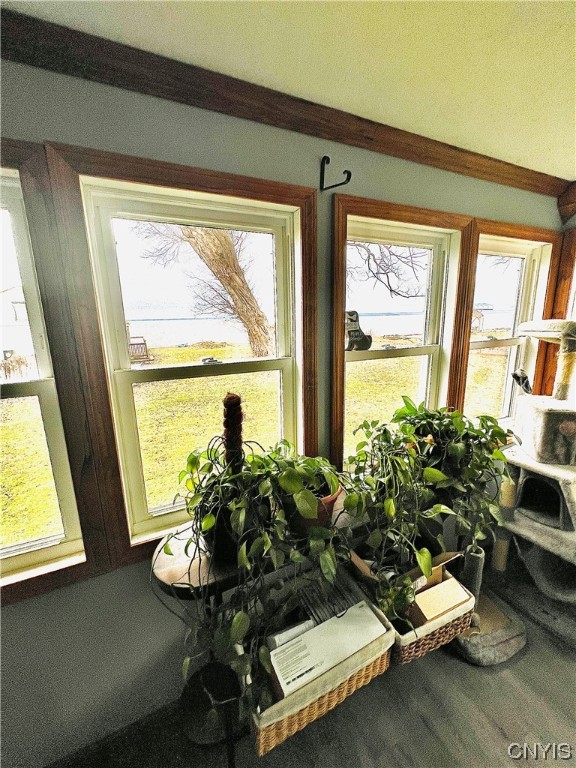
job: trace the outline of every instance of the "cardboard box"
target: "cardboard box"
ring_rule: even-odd
[[[462,605],[470,599],[471,595],[446,569],[447,564],[462,556],[460,552],[445,552],[432,559],[432,572],[430,577],[426,577],[418,567],[405,574],[411,578],[416,595],[415,601],[407,611],[407,616],[416,627],[420,627],[432,621]]]
[[[409,608],[408,615],[414,626],[421,626],[445,614],[468,601],[470,594],[459,582],[446,571],[444,571],[442,582],[431,587],[426,588],[417,593],[415,601]]]

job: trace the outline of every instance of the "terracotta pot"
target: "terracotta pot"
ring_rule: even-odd
[[[315,527],[326,527],[331,520],[336,500],[344,489],[340,486],[337,491],[330,496],[318,499],[318,514],[316,518],[304,518],[295,507],[290,519],[290,525],[295,532],[303,536],[307,534],[308,529]]]

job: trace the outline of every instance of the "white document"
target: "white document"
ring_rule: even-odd
[[[352,655],[386,632],[386,628],[380,621],[365,601],[361,601],[347,610],[343,615],[331,618],[271,652],[271,661],[284,698]]]

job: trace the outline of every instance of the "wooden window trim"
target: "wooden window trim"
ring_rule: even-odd
[[[9,10],[2,9],[2,58],[20,63],[181,103],[392,156],[476,178],[558,198],[569,188],[569,181],[454,146],[232,77]]]
[[[482,219],[475,219],[479,232],[483,235],[514,238],[542,242],[551,245],[550,263],[543,309],[543,317],[547,319],[555,317],[555,296],[559,275],[562,246],[562,233],[548,229]],[[546,381],[554,380],[555,365],[553,355],[554,351],[548,348],[556,346],[539,341],[534,375],[533,388],[534,394],[551,394],[551,387],[550,392],[546,392]]]
[[[46,144],[46,152],[59,166],[71,169],[75,179],[70,178],[72,188],[66,188],[70,200],[73,194],[76,205],[81,205],[79,176],[84,175],[186,190],[191,189],[201,192],[289,205],[299,208],[301,225],[302,269],[302,304],[301,315],[303,355],[302,387],[303,399],[303,449],[306,454],[315,455],[318,450],[317,325],[317,191],[312,188],[152,160],[59,144]],[[82,245],[88,258],[88,245],[84,231]],[[77,248],[69,256],[74,259]]]
[[[88,559],[86,563],[13,584],[3,590],[5,603],[51,590],[64,584],[150,557],[155,546],[155,541],[131,546],[123,498],[91,270],[79,175],[86,175],[293,205],[300,209],[302,257],[302,346],[303,446],[306,454],[318,454],[317,327],[317,194],[315,189],[57,144],[42,145],[2,139],[2,161],[5,167],[19,169],[37,266],[60,400],[67,404],[62,414]]]
[[[87,561],[4,586],[2,592],[4,604],[8,604],[30,596],[36,595],[109,570],[111,564],[100,499],[99,485],[94,461],[93,438],[87,417],[86,380],[81,358],[78,352],[74,311],[65,288],[67,271],[54,225],[55,214],[50,193],[50,181],[43,146],[38,144],[2,139],[1,147],[2,167],[15,169],[19,172],[47,333],[59,402],[66,405],[60,408]]]
[[[452,349],[449,366],[449,378],[446,405],[459,410],[463,408],[470,343],[475,277],[480,234],[546,242],[552,245],[550,268],[545,298],[544,317],[553,317],[555,292],[557,288],[562,233],[546,229],[479,219],[469,216],[407,206],[376,200],[336,194],[334,198],[333,285],[333,352],[331,430],[331,461],[338,466],[342,465],[344,435],[345,358],[345,332],[344,319],[346,288],[345,263],[346,259],[347,219],[349,215],[361,216],[424,226],[445,228],[460,232],[461,240]],[[534,389],[538,393],[550,366],[545,346],[541,343],[537,357]],[[566,288],[562,288],[562,296],[568,301]],[[569,255],[563,270],[568,270]]]
[[[553,297],[553,302],[550,317],[556,319],[566,318],[576,262],[576,227],[563,232],[555,284],[552,289],[552,281],[549,282],[549,292]],[[541,394],[552,395],[557,364],[558,344],[545,344],[545,355],[542,362],[543,368],[539,384]]]

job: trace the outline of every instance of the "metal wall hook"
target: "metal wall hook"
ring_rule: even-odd
[[[330,163],[330,156],[323,156],[321,161],[320,178],[320,191],[324,191],[345,185],[349,183],[352,177],[352,173],[348,170],[344,170],[344,174],[345,178],[344,181],[335,184],[329,185],[325,185],[325,170],[326,166]]]

